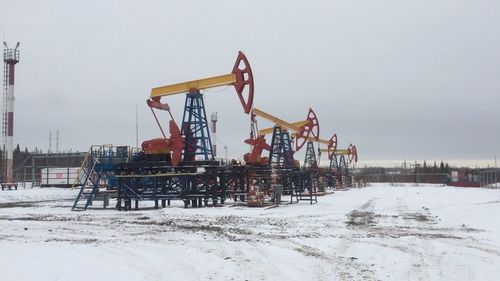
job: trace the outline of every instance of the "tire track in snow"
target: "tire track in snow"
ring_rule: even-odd
[[[335,267],[337,276],[341,280],[375,280],[375,279],[369,265],[357,261],[355,257],[349,257],[348,253],[353,244],[358,243],[359,239],[353,237],[359,232],[352,229],[357,228],[365,228],[369,224],[374,223],[373,211],[375,207],[375,198],[371,198],[357,208],[353,209],[350,213],[346,214],[348,220],[345,222],[348,226],[345,232],[340,236],[342,237],[332,253],[336,258],[337,262]]]
[[[422,250],[426,252],[428,251],[423,249],[426,247],[426,242],[422,243],[421,239],[416,239],[418,240],[413,243],[412,247],[403,246],[404,248],[404,252],[411,256],[413,261],[407,273],[407,279],[412,281],[414,276],[419,280],[424,281],[429,280],[429,275],[427,262],[426,255],[422,254]],[[406,203],[402,198],[398,197],[396,200],[396,210],[398,213],[398,218],[404,218],[408,216],[411,212]],[[405,220],[404,223],[411,228],[413,222],[409,220]]]

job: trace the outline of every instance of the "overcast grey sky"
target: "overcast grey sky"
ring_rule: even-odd
[[[311,106],[319,117],[322,138],[337,132],[341,148],[355,142],[362,159],[487,159],[500,154],[500,109],[500,1],[459,1],[455,0],[403,1],[48,1],[10,1],[0,0],[0,30],[11,46],[21,40],[21,61],[17,66],[16,89],[15,141],[23,147],[48,149],[48,131],[60,129],[60,149],[86,150],[90,144],[135,144],[135,108],[139,105],[140,141],[159,136],[159,131],[145,102],[152,87],[229,73],[239,50],[245,51],[254,72],[256,93],[254,105],[289,121],[302,120]],[[206,91],[207,113],[217,111],[219,115],[218,132],[219,143],[228,145],[230,155],[237,156],[249,150],[243,143],[249,132],[249,119],[243,113],[234,89],[229,87]],[[184,95],[165,99],[173,109],[177,121],[181,121]],[[259,126],[268,127],[269,123],[261,121]]]

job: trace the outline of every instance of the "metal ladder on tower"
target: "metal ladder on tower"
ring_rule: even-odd
[[[313,142],[309,140],[307,143],[307,148],[304,162],[304,166],[301,177],[302,185],[303,185],[302,192],[296,194],[298,201],[309,201],[310,204],[317,203],[317,190],[319,183],[316,176],[317,170],[317,163],[314,146]]]
[[[303,201],[307,201],[311,204],[317,203],[317,183],[314,178],[311,172],[306,171],[302,171],[295,176],[294,183],[296,184],[296,188],[292,190],[291,198],[292,196],[292,203],[295,196],[296,202]]]
[[[5,150],[5,144],[7,132],[7,93],[8,74],[7,69],[7,63],[4,63],[3,71],[2,98],[2,144],[1,151],[2,149],[1,158],[3,170],[1,171],[2,175],[5,175],[6,171],[6,160],[7,154]]]
[[[93,145],[89,150],[79,170],[78,176],[72,186],[73,189],[77,186],[81,186],[78,194],[72,207],[72,211],[83,211],[87,209],[92,203],[93,198],[95,197],[97,192],[99,188],[99,183],[101,175],[99,171],[96,170],[96,166],[100,161],[100,156],[103,154],[104,146],[99,146]]]

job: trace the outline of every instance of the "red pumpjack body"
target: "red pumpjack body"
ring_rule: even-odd
[[[157,156],[155,157],[167,156],[166,158],[171,160],[173,166],[177,166],[180,164],[182,156],[182,150],[184,146],[184,141],[182,137],[181,132],[177,124],[176,124],[170,111],[170,107],[166,103],[164,104],[160,103],[159,100],[151,99],[147,100],[147,104],[151,109],[164,138],[158,138],[147,140],[142,143],[142,150],[145,155],[151,157]],[[172,120],[169,121],[169,126],[170,136],[171,137],[167,138],[153,110],[153,108],[166,111],[170,114]]]

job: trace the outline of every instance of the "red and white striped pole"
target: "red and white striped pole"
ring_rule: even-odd
[[[13,140],[14,118],[14,101],[15,99],[14,94],[15,66],[19,61],[19,44],[18,42],[15,49],[9,49],[6,43],[4,42],[6,49],[4,49],[4,62],[6,65],[6,74],[4,83],[5,85],[5,91],[4,119],[4,129],[5,151],[6,154],[5,159],[5,171],[4,186],[10,187],[15,186],[13,175]]]
[[[212,140],[211,138],[212,144],[212,152],[215,159],[217,156],[217,150],[216,141],[217,143],[216,132],[217,114],[218,113],[214,112],[211,115],[211,125]]]

